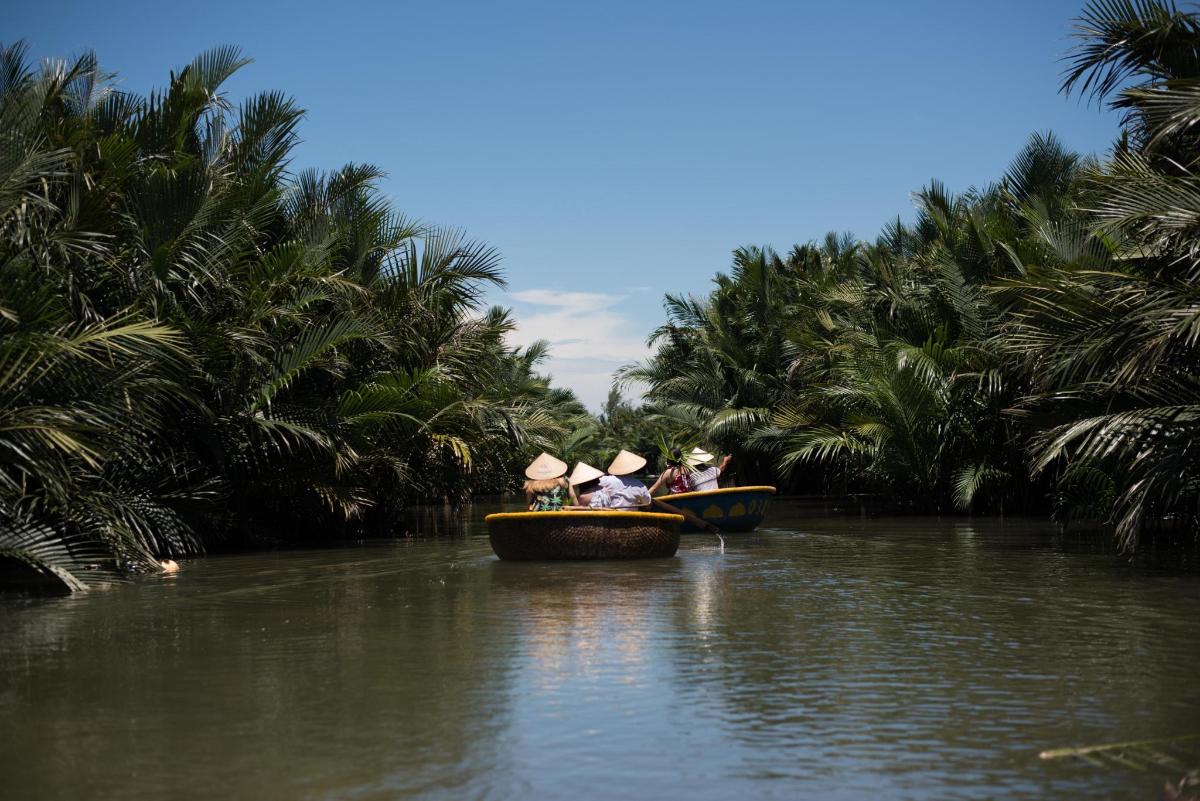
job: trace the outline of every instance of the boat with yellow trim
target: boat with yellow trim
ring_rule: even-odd
[[[771,499],[777,493],[774,486],[744,486],[658,496],[657,500],[691,513],[708,523],[716,525],[723,531],[744,532],[753,530],[762,522],[769,508]],[[700,533],[703,529],[686,520],[681,529],[683,533]]]
[[[586,511],[568,511],[496,513],[486,517],[492,549],[501,560],[578,560],[671,557],[676,553],[679,543],[680,528],[685,518],[679,515],[649,512],[606,510]]]

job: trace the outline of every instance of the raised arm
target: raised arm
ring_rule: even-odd
[[[728,465],[732,460],[732,454],[723,457],[718,469],[719,469],[720,474],[724,474],[726,469]]]

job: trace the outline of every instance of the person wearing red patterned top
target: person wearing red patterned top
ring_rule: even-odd
[[[671,451],[670,457],[667,461],[667,467],[649,489],[651,495],[661,488],[665,486],[669,494],[677,494],[695,491],[692,480],[691,471],[686,467],[680,449],[676,448]]]

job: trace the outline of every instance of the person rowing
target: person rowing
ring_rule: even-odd
[[[666,468],[650,488],[650,492],[652,496],[661,488],[665,486],[669,494],[678,494],[695,491],[691,478],[691,469],[685,463],[680,448],[675,448],[670,451],[670,456],[666,461]]]
[[[685,457],[679,448],[672,449],[666,468],[650,488],[651,495],[665,486],[669,495],[712,490],[719,487],[718,480],[732,460],[732,456],[724,456],[719,467],[711,465],[715,458],[712,454],[697,447]]]
[[[687,463],[694,468],[689,478],[696,493],[719,489],[719,479],[724,473],[732,459],[732,455],[726,455],[721,461],[719,466],[714,466],[715,456],[699,447],[695,447],[686,457]]]

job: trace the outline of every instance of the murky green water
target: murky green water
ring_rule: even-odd
[[[1041,748],[1200,732],[1200,579],[1171,560],[1123,560],[1084,540],[1057,538],[1045,527],[1014,521],[816,519],[781,503],[764,531],[730,540],[723,555],[709,536],[687,536],[677,558],[661,561],[577,564],[498,563],[478,522],[466,537],[327,550],[227,556],[191,561],[177,577],[158,577],[72,599],[0,599],[0,797],[16,799],[434,799],[1031,798],[1155,798],[1158,779],[1037,760]]]

